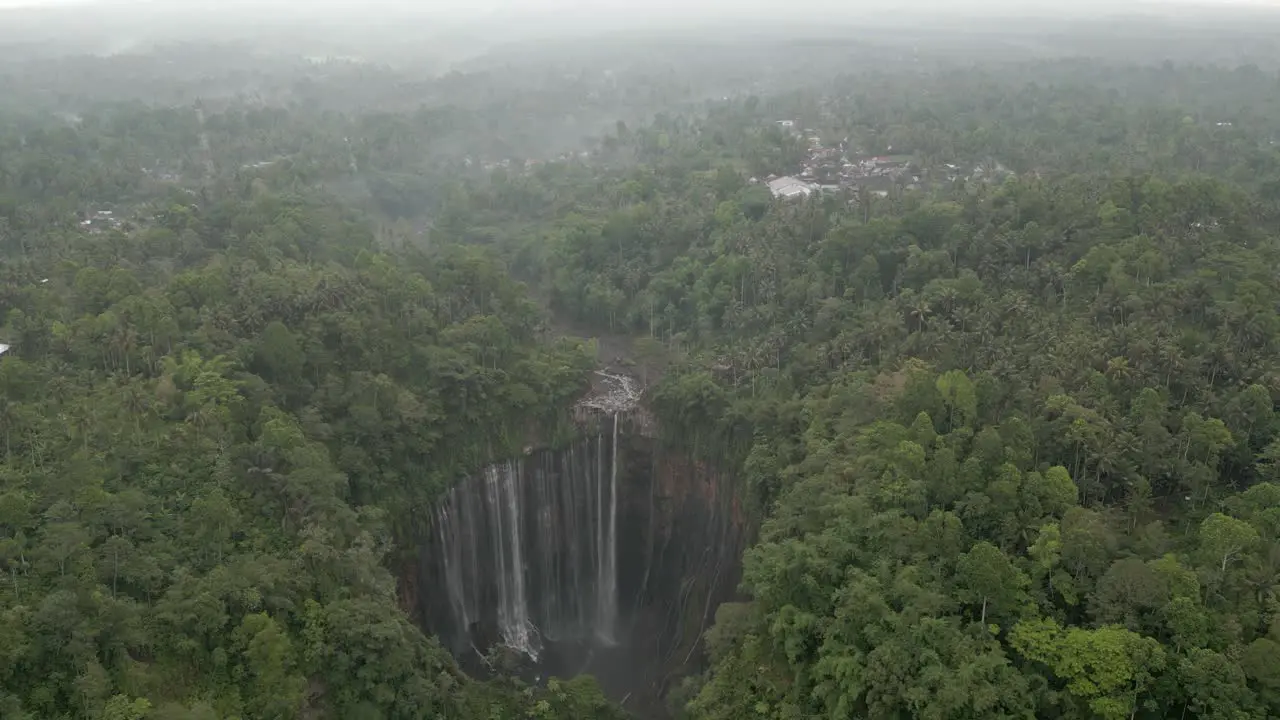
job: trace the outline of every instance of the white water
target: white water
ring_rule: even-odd
[[[537,661],[544,640],[591,641],[603,645],[617,644],[618,602],[618,449],[619,419],[615,414],[611,436],[603,431],[561,452],[536,454],[528,463],[510,462],[490,466],[479,476],[461,482],[449,492],[434,513],[433,554],[443,592],[439,611],[447,614],[455,649],[467,650],[475,643],[499,642]]]
[[[615,630],[617,615],[617,481],[618,415],[614,414],[609,494],[609,508],[607,538],[600,553],[602,562],[598,578],[599,587],[598,608],[596,625],[599,639],[603,642],[611,645],[616,643]]]
[[[521,472],[518,463],[509,462],[501,466],[491,466],[485,471],[487,496],[490,508],[495,509],[495,541],[499,591],[498,620],[504,643],[536,660],[540,648],[536,640],[536,632],[529,617],[529,608],[525,593],[522,529],[522,516],[516,484]]]
[[[468,612],[469,604],[463,593],[465,588],[459,571],[462,566],[461,548],[457,543],[447,543],[446,535],[453,527],[452,517],[448,505],[442,505],[436,511],[436,527],[439,543],[450,554],[444,565],[446,572],[446,585],[452,610],[461,621],[463,627],[469,627],[472,622]]]

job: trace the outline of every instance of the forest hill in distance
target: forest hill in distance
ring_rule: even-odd
[[[922,718],[1262,720],[1280,716],[1280,125],[1280,10],[1253,4],[905,6],[898,11],[817,3],[800,18],[763,3],[689,3],[683,16],[547,3],[518,7],[445,8],[95,3],[0,10],[0,718],[120,720],[452,720]]]

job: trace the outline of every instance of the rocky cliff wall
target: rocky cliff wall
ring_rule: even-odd
[[[466,667],[476,672],[515,667],[530,678],[594,674],[610,696],[641,717],[664,718],[663,698],[680,678],[701,666],[700,642],[720,603],[732,599],[740,577],[740,560],[750,531],[734,481],[717,470],[666,448],[650,433],[650,419],[598,411],[585,420],[583,437],[565,449],[531,449],[524,457],[492,466],[460,483],[422,523],[414,565],[405,571],[406,602],[420,625],[440,637]]]

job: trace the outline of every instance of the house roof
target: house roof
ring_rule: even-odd
[[[807,195],[813,191],[812,185],[790,176],[784,176],[771,181],[768,184],[771,191],[776,197],[794,197],[801,194]]]

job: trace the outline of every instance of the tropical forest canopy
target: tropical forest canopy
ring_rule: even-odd
[[[0,112],[0,554],[0,717],[17,719],[340,718],[622,718],[588,677],[533,685],[505,677],[471,678],[408,618],[405,578],[420,512],[461,477],[530,445],[564,441],[596,360],[591,344],[552,331],[567,325],[625,339],[664,439],[738,479],[758,541],[744,556],[741,600],[721,606],[703,638],[706,670],[670,691],[671,714],[688,720],[895,718],[1259,719],[1280,716],[1280,110],[1275,58],[1205,62],[1108,46],[1086,58],[987,45],[883,50],[826,42],[761,51],[791,64],[743,61],[744,47],[582,47],[570,55],[512,50],[439,77],[371,63],[260,56],[252,67],[235,63],[236,48],[193,46],[189,77],[172,66],[173,47],[112,58],[32,58],[23,73],[0,76],[11,100]],[[775,199],[766,180],[793,174],[812,184],[802,198]],[[854,71],[822,59],[870,57]]]

